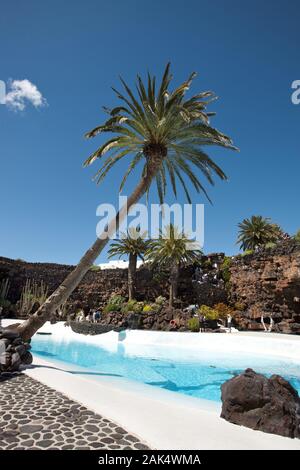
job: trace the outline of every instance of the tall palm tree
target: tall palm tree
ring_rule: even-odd
[[[191,165],[201,172],[209,183],[213,184],[213,173],[224,180],[226,176],[219,166],[204,152],[204,148],[214,145],[230,149],[235,149],[230,138],[209,125],[209,117],[213,114],[206,111],[207,106],[214,98],[213,92],[203,92],[186,99],[185,96],[196,73],[191,74],[183,84],[171,91],[170,84],[172,77],[170,73],[170,64],[167,64],[160,85],[156,88],[156,78],[149,75],[146,84],[137,76],[137,96],[121,78],[124,94],[112,88],[121,103],[112,109],[105,108],[109,118],[101,125],[96,127],[85,135],[88,139],[108,133],[110,137],[85,161],[86,167],[98,160],[105,160],[95,177],[99,184],[115,164],[125,158],[129,165],[120,185],[121,191],[128,176],[140,162],[144,164],[139,182],[127,200],[127,204],[122,207],[115,218],[108,223],[106,232],[101,235],[87,251],[74,269],[34,315],[19,327],[20,333],[25,340],[29,338],[51,317],[52,313],[64,303],[92,265],[126,216],[128,211],[149,189],[153,180],[156,181],[160,201],[163,201],[166,189],[166,176],[168,172],[173,190],[176,196],[176,177],[182,185],[188,200],[191,201],[185,178],[186,176],[197,191],[207,193]]]
[[[128,256],[128,295],[130,301],[135,298],[136,281],[136,277],[137,259],[139,258],[143,260],[143,256],[147,250],[147,246],[148,242],[145,238],[146,233],[140,233],[140,228],[130,228],[125,236],[123,233],[122,236],[119,240],[115,240],[112,244],[108,252],[110,258],[117,256],[120,258],[124,256]]]
[[[201,251],[194,242],[193,242],[185,235],[183,231],[181,232],[172,224],[165,227],[164,231],[160,231],[160,235],[158,239],[149,241],[149,247],[146,253],[146,257],[151,263],[160,267],[165,267],[169,269],[170,273],[169,284],[170,282],[169,301],[169,306],[173,307],[174,300],[177,296],[178,284],[180,268],[185,265],[193,264],[200,261],[201,257]]]
[[[261,216],[253,216],[249,219],[245,219],[240,223],[238,224],[239,230],[237,242],[242,250],[255,250],[260,247],[262,247],[269,243],[275,243],[281,236],[282,231],[277,224],[272,223],[269,218],[265,218]]]

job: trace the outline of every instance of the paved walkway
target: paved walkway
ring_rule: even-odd
[[[81,450],[109,449],[113,450],[136,449],[147,449],[148,447],[115,423],[98,415],[53,389],[23,374],[2,374],[0,378],[0,449],[13,450],[36,449],[52,450],[54,449]]]

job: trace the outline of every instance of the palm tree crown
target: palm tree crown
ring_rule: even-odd
[[[126,234],[121,234],[121,238],[112,242],[108,251],[109,259],[115,256],[119,256],[119,258],[130,255],[135,255],[143,260],[143,256],[147,248],[148,242],[145,238],[146,233],[140,233],[140,230],[137,228],[129,228]]]
[[[179,231],[175,226],[171,224],[166,226],[164,232],[160,231],[160,235],[158,239],[149,241],[149,247],[146,253],[146,258],[153,264],[162,267],[167,267],[170,271],[170,276],[169,280],[170,284],[169,305],[172,308],[174,299],[177,297],[177,293],[180,267],[184,265],[192,264],[200,261],[201,252],[196,243],[189,240],[183,231]]]
[[[146,258],[154,264],[162,266],[169,266],[174,264],[179,265],[185,265],[192,264],[199,261],[202,252],[201,251],[195,242],[191,241],[184,233],[180,231],[173,225],[171,224],[165,227],[164,231],[160,231],[160,235],[158,239],[150,240],[148,249],[146,252]]]
[[[127,234],[122,234],[121,238],[112,243],[110,248],[108,252],[110,258],[114,256],[119,256],[120,259],[123,255],[127,255],[129,260],[128,265],[128,294],[129,300],[135,299],[136,281],[137,258],[144,260],[143,256],[147,249],[148,242],[145,238],[147,232],[141,233],[139,227],[128,229]]]
[[[269,218],[265,218],[261,216],[253,216],[249,219],[244,219],[239,225],[238,223],[239,231],[237,242],[242,250],[254,250],[267,244],[276,242],[280,237],[282,232],[280,228],[277,224],[272,223]]]
[[[197,192],[203,192],[207,195],[206,191],[191,167],[193,164],[205,177],[213,185],[213,173],[224,180],[226,176],[219,166],[201,149],[204,147],[214,145],[231,149],[235,149],[230,138],[209,125],[209,117],[215,113],[206,112],[206,107],[216,97],[210,91],[197,94],[186,100],[185,96],[196,74],[192,73],[186,81],[173,91],[168,90],[172,78],[169,63],[164,72],[160,86],[156,90],[156,79],[148,74],[147,84],[143,82],[140,76],[137,76],[137,97],[121,77],[121,81],[125,91],[125,95],[113,88],[113,90],[122,103],[112,109],[104,108],[109,117],[104,124],[98,126],[86,134],[87,138],[94,137],[101,133],[110,133],[115,135],[106,141],[85,161],[85,167],[104,157],[105,161],[95,176],[98,183],[102,181],[111,168],[123,158],[131,155],[128,168],[123,177],[120,187],[121,191],[129,175],[139,163],[143,162],[142,176],[151,172],[151,167],[156,166],[155,176],[159,199],[162,204],[166,191],[166,177],[168,173],[175,197],[177,195],[176,178],[181,183],[189,203],[191,201],[184,175],[188,178]],[[148,194],[149,187],[145,190]]]

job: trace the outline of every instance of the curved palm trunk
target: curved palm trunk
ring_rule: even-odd
[[[75,268],[65,279],[59,287],[55,290],[41,307],[29,318],[18,327],[18,332],[25,342],[29,340],[42,325],[51,318],[52,314],[65,302],[80,282],[89,269],[93,264],[103,249],[126,216],[130,207],[136,203],[145,193],[149,187],[153,178],[157,172],[162,162],[162,158],[159,154],[148,159],[147,171],[133,192],[127,200],[127,204],[122,207],[116,216],[117,217],[108,223],[107,230],[101,235],[106,238],[97,238],[93,245],[88,249]]]
[[[137,254],[129,254],[128,275],[128,294],[129,300],[133,300],[135,298],[136,278]]]
[[[178,285],[179,273],[179,266],[177,263],[173,263],[171,267],[170,272],[170,286],[169,305],[171,307],[173,307],[174,299],[177,298]]]

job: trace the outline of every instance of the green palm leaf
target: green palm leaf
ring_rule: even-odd
[[[110,248],[108,251],[108,257],[111,258],[117,256],[120,258],[126,256],[131,255],[135,255],[143,260],[144,260],[144,255],[148,247],[148,240],[146,240],[146,232],[140,232],[140,228],[129,228],[126,234],[124,233],[121,234],[120,238],[111,243]]]
[[[96,175],[98,184],[102,181],[110,170],[121,158],[126,157],[129,161],[127,170],[121,181],[120,190],[122,190],[129,174],[135,169],[140,161],[144,161],[142,177],[148,173],[154,160],[159,163],[154,174],[160,202],[163,202],[166,194],[167,180],[168,174],[175,197],[177,193],[176,184],[177,179],[182,185],[188,201],[190,200],[188,180],[197,192],[203,192],[207,197],[207,192],[199,178],[198,171],[209,184],[214,184],[213,174],[225,181],[226,176],[222,169],[202,150],[206,146],[217,146],[237,151],[230,138],[218,130],[210,126],[209,119],[213,113],[206,110],[207,106],[216,98],[212,91],[200,92],[187,99],[185,97],[191,86],[196,74],[192,73],[187,80],[173,90],[169,90],[172,78],[170,71],[170,64],[167,64],[160,85],[156,92],[156,79],[148,73],[146,82],[138,74],[136,86],[136,95],[122,78],[120,78],[124,90],[124,94],[113,87],[114,92],[122,103],[112,109],[104,108],[109,117],[103,124],[96,127],[86,134],[87,139],[103,134],[110,133],[114,136],[105,141],[100,147],[87,158],[84,165],[89,166],[100,158],[106,160]]]
[[[195,263],[200,261],[201,255],[202,253],[197,244],[189,239],[187,235],[172,224],[170,224],[160,231],[159,239],[149,241],[147,250],[145,256],[146,260],[155,265],[166,267],[169,267],[175,264],[179,266],[182,266]]]
[[[244,251],[249,250],[255,250],[260,247],[264,247],[270,243],[275,243],[283,237],[283,233],[280,227],[276,224],[272,223],[269,218],[265,218],[261,216],[253,216],[249,219],[245,219],[240,223],[238,224],[239,230],[237,242]]]

